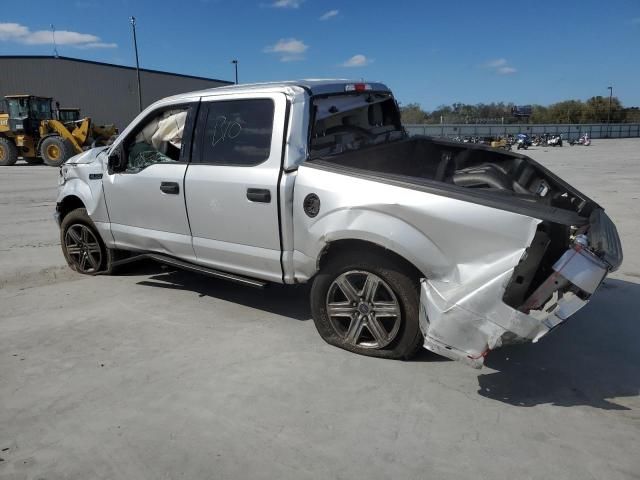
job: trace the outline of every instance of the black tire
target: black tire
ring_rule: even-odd
[[[56,135],[45,138],[42,142],[40,148],[40,154],[45,163],[50,166],[57,167],[61,165],[73,155],[73,148],[70,148],[70,144],[61,137]]]
[[[15,143],[11,140],[5,137],[0,137],[0,166],[10,166],[15,164],[18,158],[18,152]]]
[[[106,247],[95,226],[84,208],[78,208],[68,213],[61,222],[60,237],[63,254],[69,266],[76,272],[89,275],[102,274],[111,274],[113,269],[113,250]]]
[[[408,359],[415,355],[423,344],[423,339],[419,326],[419,292],[418,275],[411,267],[381,251],[362,252],[354,251],[344,251],[329,258],[314,279],[310,295],[312,315],[318,332],[327,343],[363,355],[394,359]],[[384,294],[391,299],[369,302],[363,300],[366,282],[363,286],[358,306],[354,308],[355,302],[342,301],[346,307],[355,310],[351,317],[346,316],[343,312],[334,317],[328,314],[329,303],[339,309],[340,300],[336,303],[330,301],[335,292],[342,294],[342,287],[338,287],[336,282],[343,281],[346,277],[356,287],[358,276],[372,274],[383,282],[378,285],[377,295]],[[395,318],[387,318],[384,322],[375,316],[376,305],[396,304],[400,313],[397,327]],[[349,333],[357,320],[366,316],[366,320],[361,327],[352,329],[359,332],[349,342]],[[373,330],[383,327],[385,336],[375,335]],[[367,323],[375,320],[376,328],[370,328]],[[361,309],[363,303],[369,304],[366,311]],[[378,342],[377,338],[384,338],[384,342]],[[349,324],[342,329],[342,323]]]
[[[30,157],[23,157],[24,161],[29,165],[38,165],[43,164],[43,162],[42,158],[36,157],[28,158]]]

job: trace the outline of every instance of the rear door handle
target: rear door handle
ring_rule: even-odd
[[[160,189],[163,193],[170,194],[179,194],[179,184],[176,182],[161,182]]]
[[[247,188],[247,199],[253,202],[270,203],[271,199],[271,194],[269,189]]]

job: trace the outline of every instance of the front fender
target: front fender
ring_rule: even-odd
[[[66,178],[64,182],[59,188],[57,200],[57,210],[56,217],[59,224],[62,220],[59,216],[60,207],[64,202],[72,197],[79,199],[86,209],[89,216],[94,223],[107,247],[113,248],[115,243],[111,233],[110,222],[103,193],[101,178],[100,174],[93,173],[95,179],[86,181],[81,177],[76,177]]]
[[[105,202],[103,197],[102,178],[106,171],[105,156],[104,157],[105,147],[88,150],[71,158],[61,166],[57,202],[62,203],[66,197],[74,196],[81,200],[93,222],[108,222],[109,220]]]
[[[98,184],[93,189],[81,179],[75,178],[67,181],[61,187],[58,193],[57,203],[63,203],[66,198],[73,196],[77,197],[84,205],[88,214],[94,222],[108,222],[108,218],[106,214],[106,210],[102,204],[101,183],[97,182]]]
[[[77,197],[84,205],[90,216],[96,207],[96,202],[88,185],[80,179],[70,179],[60,186],[57,197],[57,203],[60,204],[70,197]]]

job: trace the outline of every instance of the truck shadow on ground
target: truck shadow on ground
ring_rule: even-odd
[[[622,397],[637,397],[640,393],[640,350],[638,342],[640,335],[640,285],[616,279],[608,279],[586,307],[569,320],[567,324],[552,332],[536,344],[515,345],[495,351],[487,357],[485,365],[498,372],[478,375],[479,395],[515,406],[528,407],[543,404],[550,404],[558,406],[575,406],[582,405],[611,410],[631,410]]]
[[[286,286],[275,284],[270,284],[263,289],[254,288],[180,270],[172,270],[156,264],[150,263],[145,265],[139,265],[135,270],[136,274],[146,273],[151,275],[148,279],[138,282],[138,285],[184,290],[198,293],[200,295],[219,299],[302,321],[312,320],[309,302],[309,285]]]
[[[596,408],[615,410],[630,410],[627,406],[616,403],[615,398],[640,396],[640,349],[637,342],[640,337],[640,284],[608,278],[587,306],[562,326],[535,344],[516,345],[496,350],[487,357],[485,366],[497,371],[478,375],[479,395],[514,406],[527,407],[543,404],[562,406],[586,405]],[[148,279],[142,280],[137,284],[145,286],[183,290],[302,321],[311,320],[308,285],[286,286],[272,284],[261,290],[180,270],[174,270],[152,262],[141,262],[127,267],[118,274],[148,275]],[[423,349],[412,361],[432,363],[448,360]]]
[[[312,316],[309,302],[310,284],[300,285],[287,285],[269,284],[264,290],[235,284],[228,281],[220,280],[181,270],[175,270],[151,261],[143,261],[119,268],[118,274],[144,274],[149,275],[148,279],[140,281],[137,285],[183,290],[197,293],[201,296],[216,298],[252,308],[302,321],[312,320]],[[447,362],[451,360],[433,353],[423,348],[410,362]]]

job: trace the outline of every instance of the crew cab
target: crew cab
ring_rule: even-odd
[[[390,358],[409,358],[422,347],[479,368],[488,352],[511,342],[536,341],[585,305],[608,273],[618,268],[623,258],[617,230],[601,206],[534,161],[518,153],[426,137],[409,137],[401,125],[399,110],[391,91],[384,84],[333,80],[313,80],[222,87],[170,97],[148,106],[108,147],[96,148],[73,157],[61,167],[56,211],[63,253],[70,267],[85,274],[109,273],[121,263],[147,257],[181,268],[259,288],[272,283],[293,284],[310,282],[311,311],[318,332],[328,343],[361,354]]]

